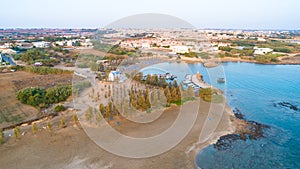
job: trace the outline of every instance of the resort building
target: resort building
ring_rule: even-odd
[[[187,46],[172,46],[170,47],[173,53],[189,53],[189,51],[191,48]]]
[[[255,52],[254,50],[254,55],[265,55],[265,54],[273,52],[273,49],[269,48],[262,48],[254,47]]]
[[[49,42],[42,41],[40,42],[32,42],[32,45],[38,48],[46,48],[50,47],[51,43]]]

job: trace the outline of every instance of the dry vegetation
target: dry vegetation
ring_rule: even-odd
[[[39,116],[40,114],[38,110],[31,106],[23,104],[17,100],[16,96],[16,92],[21,89],[28,87],[50,87],[54,85],[61,84],[71,84],[72,74],[50,75],[39,75],[31,73],[19,71],[20,72],[8,73],[0,73],[0,89],[1,87],[0,94],[0,126],[1,128],[24,121],[30,120]]]

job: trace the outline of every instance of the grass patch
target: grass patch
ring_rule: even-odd
[[[185,103],[189,101],[192,101],[196,99],[194,97],[190,97],[188,98],[184,98],[180,100],[176,101],[173,101],[170,103],[178,105],[179,107],[179,105],[183,105]]]

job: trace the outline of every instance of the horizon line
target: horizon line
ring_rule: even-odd
[[[294,29],[275,28],[212,28],[214,27],[208,28],[115,28],[97,27],[8,27],[6,28],[0,27],[0,30],[23,30],[28,30],[33,29],[31,30],[38,29],[48,29],[52,30],[57,29],[94,29],[141,29],[139,30],[146,29],[187,29],[204,30],[237,30],[256,31],[300,31],[300,28]]]

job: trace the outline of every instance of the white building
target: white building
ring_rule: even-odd
[[[150,44],[148,43],[142,43],[141,47],[144,48],[150,48]]]
[[[55,44],[61,46],[65,46],[66,42],[64,41],[56,41]]]
[[[33,46],[37,47],[38,48],[45,48],[50,47],[50,42],[40,41],[42,42],[32,42]]]
[[[111,71],[108,76],[108,80],[111,81],[115,81],[120,78],[121,74],[120,72],[116,71]]]
[[[267,42],[265,41],[267,40],[261,37],[259,37],[258,36],[257,41],[263,42]]]
[[[108,80],[111,81],[124,82],[127,78],[125,74],[118,71],[111,71],[108,76]]]
[[[189,51],[191,48],[187,46],[171,46],[170,48],[172,51],[172,53],[189,53]]]
[[[74,41],[72,40],[68,40],[66,43],[67,46],[73,46]]]
[[[254,47],[255,52],[254,50],[254,55],[265,55],[265,54],[273,52],[273,49],[269,48],[262,48]]]

